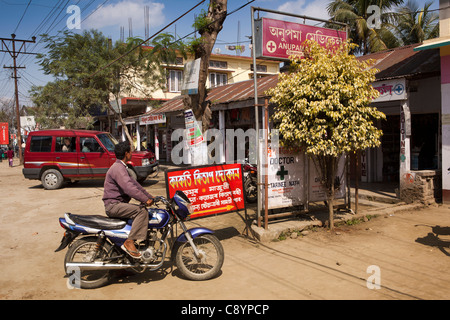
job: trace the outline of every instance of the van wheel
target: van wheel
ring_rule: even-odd
[[[62,175],[58,170],[54,169],[48,169],[42,174],[41,181],[44,188],[48,190],[52,190],[57,189],[61,187],[64,180]]]

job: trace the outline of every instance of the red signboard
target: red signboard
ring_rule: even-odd
[[[325,47],[329,42],[332,45],[338,45],[347,40],[347,33],[344,31],[318,27],[296,23],[266,18],[261,18],[263,19],[255,21],[257,31],[255,36],[256,40],[256,58],[265,58],[281,60],[288,60],[290,55],[302,55],[302,45],[307,40],[312,40]]]
[[[0,145],[5,145],[9,144],[9,136],[8,127],[8,123],[2,122],[0,124]]]
[[[176,191],[180,190],[184,192],[190,200],[195,212],[190,216],[193,218],[245,209],[242,168],[242,164],[224,164],[219,165],[194,167],[187,169],[166,170],[166,177],[167,197],[172,198]]]

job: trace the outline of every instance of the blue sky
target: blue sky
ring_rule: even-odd
[[[120,39],[120,30],[123,26],[125,39],[130,33],[129,23],[131,18],[132,32],[133,36],[144,38],[145,30],[144,7],[149,6],[149,34],[152,35],[201,1],[198,0],[24,0],[0,0],[0,38],[10,38],[12,33],[16,33],[16,38],[28,40],[33,36],[37,37],[37,44],[28,44],[27,52],[45,52],[44,45],[39,42],[41,33],[53,35],[67,29],[67,20],[73,16],[73,12],[66,13],[69,5],[76,5],[80,10],[80,30],[72,29],[77,32],[93,28],[98,29],[115,41]],[[327,19],[326,6],[331,0],[256,0],[237,12],[227,17],[223,28],[216,43],[216,47],[222,53],[235,54],[227,50],[226,46],[235,44],[239,41],[241,45],[245,45],[245,51],[241,54],[249,56],[250,52],[248,48],[249,41],[247,37],[251,35],[250,6],[289,12],[318,18]],[[33,55],[20,55],[17,61],[19,65],[27,67],[19,70],[19,103],[30,105],[28,92],[32,85],[43,85],[52,80],[49,76],[45,76]],[[4,65],[8,66],[12,65],[12,59],[9,54],[0,52],[0,99],[11,100],[14,96],[14,85],[10,69],[3,69]],[[209,0],[174,24],[164,32],[176,33],[178,37],[183,37],[193,31],[192,24],[194,20],[194,15],[198,15],[202,9],[206,10]],[[228,0],[228,12],[232,12],[250,0]],[[440,1],[434,0],[431,9],[437,9]],[[421,8],[425,0],[416,0]]]

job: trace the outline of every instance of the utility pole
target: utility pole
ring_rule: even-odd
[[[16,63],[16,58],[21,54],[37,54],[35,53],[31,53],[26,51],[26,43],[35,43],[36,37],[32,36],[32,40],[21,40],[15,39],[15,34],[11,34],[11,38],[0,38],[2,44],[0,52],[8,52],[13,59],[13,66],[4,66],[4,68],[13,69],[14,73],[13,77],[15,81],[15,92],[16,114],[17,137],[19,148],[19,154],[20,164],[23,165],[22,140],[21,136],[20,115],[19,106],[17,74],[17,69],[26,67],[18,67]],[[16,42],[21,43],[21,44],[18,50],[16,50]],[[7,43],[9,41],[12,46],[11,49]]]

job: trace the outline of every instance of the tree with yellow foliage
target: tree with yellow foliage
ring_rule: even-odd
[[[340,46],[329,46],[325,48],[312,41],[307,41],[304,46],[303,57],[296,56],[291,58],[291,69],[289,73],[280,74],[277,86],[265,92],[272,97],[270,101],[276,105],[273,121],[279,130],[282,139],[281,143],[287,146],[303,147],[307,155],[312,158],[322,177],[322,182],[327,191],[327,199],[329,210],[329,227],[334,228],[333,211],[333,204],[338,163],[342,155],[373,147],[379,146],[381,142],[382,131],[375,126],[374,121],[380,119],[385,119],[385,115],[370,105],[372,99],[378,97],[378,91],[373,88],[371,84],[375,79],[376,69],[370,68],[372,62],[361,62],[349,53],[356,45],[345,43]]]

